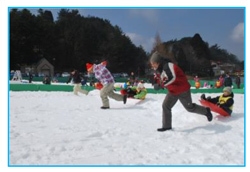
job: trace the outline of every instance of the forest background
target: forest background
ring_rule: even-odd
[[[179,40],[172,40],[162,41],[160,35],[156,32],[155,39],[155,43],[150,52],[146,52],[143,47],[134,45],[129,37],[125,35],[121,28],[118,25],[112,26],[109,20],[91,16],[82,16],[77,9],[60,9],[57,19],[54,19],[51,10],[38,9],[38,15],[33,14],[27,9],[11,9],[10,14],[10,70],[19,70],[22,65],[31,65],[36,63],[44,57],[55,67],[55,73],[60,73],[64,71],[68,71],[74,68],[82,72],[86,72],[85,65],[87,62],[94,63],[98,63],[105,60],[108,62],[108,67],[113,73],[122,72],[129,73],[133,71],[140,73],[140,75],[145,75],[150,72],[150,67],[148,60],[151,54],[156,50],[179,65],[187,75],[198,75],[202,77],[210,76],[214,76],[211,63],[212,61],[221,64],[231,64],[235,67],[229,71],[233,73],[244,70],[244,61],[240,61],[236,55],[230,53],[216,44],[210,46],[207,42],[202,39],[202,35],[197,33],[192,37],[185,37]]]

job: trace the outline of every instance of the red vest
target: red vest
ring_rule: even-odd
[[[190,86],[191,86],[188,81],[185,74],[184,73],[178,66],[174,64],[173,66],[173,70],[175,77],[173,78],[173,82],[171,82],[168,86],[167,83],[165,87],[169,90],[168,91],[171,93],[175,95],[177,95],[187,91],[190,90]]]

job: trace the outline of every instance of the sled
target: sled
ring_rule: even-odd
[[[212,111],[217,113],[222,116],[230,116],[230,114],[229,114],[224,110],[216,105],[206,100],[202,100],[204,99],[200,100],[199,100],[201,104],[202,105],[206,107],[209,107],[211,110]]]

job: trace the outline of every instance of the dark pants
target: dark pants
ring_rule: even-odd
[[[163,128],[172,128],[172,108],[176,103],[179,99],[181,103],[188,112],[195,113],[202,115],[206,115],[207,111],[205,107],[192,103],[191,93],[189,89],[189,91],[182,93],[178,95],[174,95],[170,93],[167,94],[163,102],[162,106],[163,110],[162,115],[162,122]]]
[[[229,114],[231,115],[232,114],[232,110],[228,107],[220,107]]]

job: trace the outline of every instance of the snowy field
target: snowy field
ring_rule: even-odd
[[[14,166],[31,165],[35,166],[39,165],[46,166],[50,165],[55,166],[127,166],[238,166],[244,166],[245,161],[244,118],[244,94],[235,94],[235,100],[234,111],[231,117],[222,117],[214,113],[214,119],[211,123],[203,116],[187,112],[178,101],[172,110],[173,114],[173,130],[165,132],[156,132],[157,128],[161,127],[161,105],[165,95],[163,94],[148,94],[146,99],[142,103],[132,99],[128,99],[127,104],[110,99],[110,105],[111,109],[105,110],[100,109],[101,103],[98,90],[92,90],[87,97],[81,94],[77,97],[71,92],[9,92],[9,165]],[[192,94],[193,101],[197,104],[201,94]],[[213,97],[221,94],[206,94]]]

